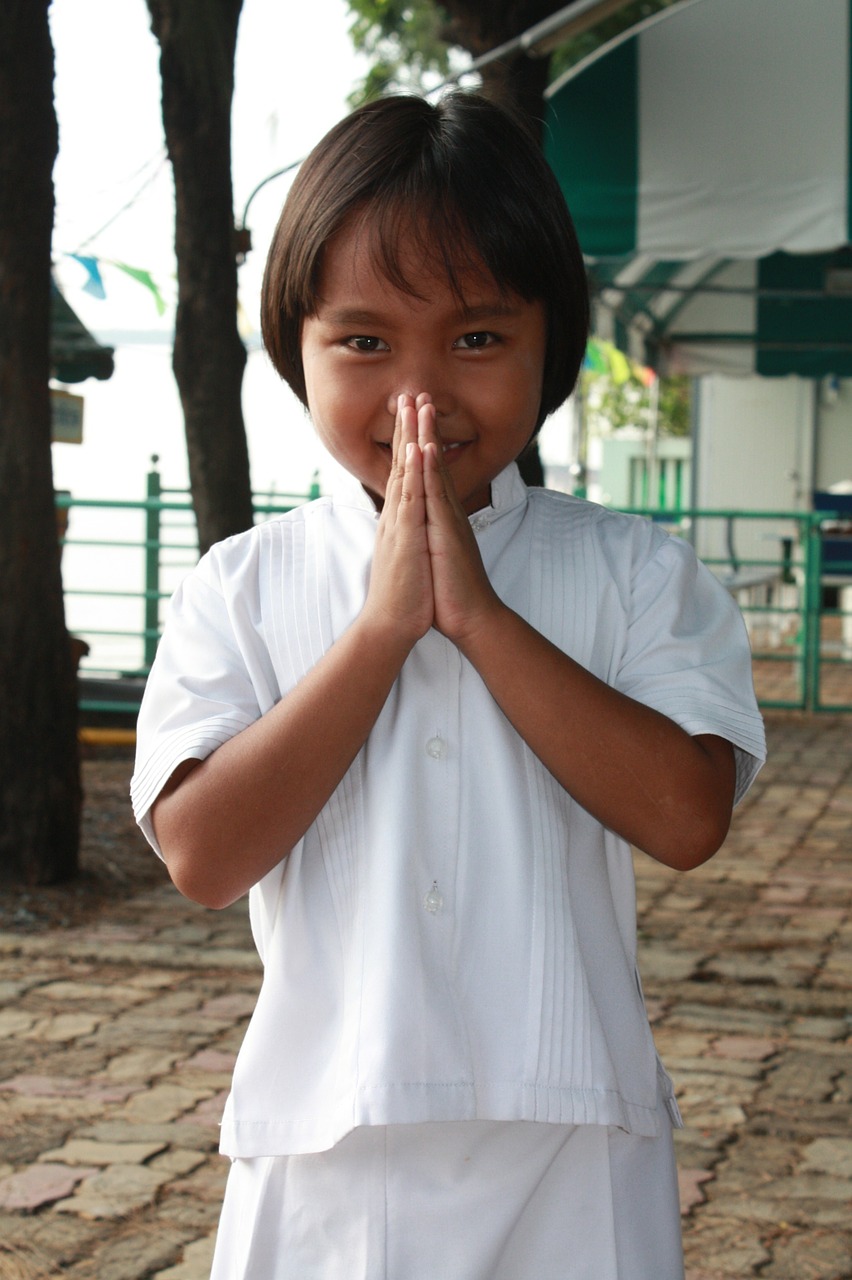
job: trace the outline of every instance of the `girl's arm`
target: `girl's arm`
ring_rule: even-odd
[[[601,823],[663,863],[684,870],[701,864],[716,852],[728,832],[735,788],[735,763],[731,744],[713,735],[691,737],[670,719],[612,688],[567,656],[504,604],[495,594],[485,572],[467,517],[459,505],[427,418],[422,418],[421,443],[424,449],[427,526],[432,567],[436,626],[453,641],[476,668],[509,721],[562,786]]]
[[[733,806],[735,775],[733,748],[725,739],[710,735],[691,736],[665,716],[613,689],[564,654],[510,609],[499,604],[456,642],[477,669],[503,712],[539,758],[571,796],[603,824],[666,865],[683,871],[701,864],[716,852],[727,835]]]
[[[192,759],[179,766],[151,808],[155,832],[172,879],[183,894],[209,907],[223,907],[236,900],[286,856],[331,796],[365,741],[412,646],[431,626],[434,611],[426,534],[421,452],[416,444],[416,415],[408,405],[397,420],[391,473],[380,520],[367,600],[361,614],[311,671],[273,709],[200,762]]]
[[[154,803],[151,819],[172,880],[184,895],[209,907],[222,908],[238,898],[282,860],[307,829],[343,777],[374,724],[407,652],[396,637],[361,616],[305,678],[267,714],[218,748],[202,762],[188,761],[180,765]]]

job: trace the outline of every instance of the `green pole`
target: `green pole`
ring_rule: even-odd
[[[820,687],[821,593],[822,559],[822,542],[820,528],[820,515],[815,513],[808,519],[805,564],[805,613],[803,665],[804,687],[803,691],[805,710],[815,711],[819,705]]]
[[[147,495],[145,554],[145,615],[144,658],[145,666],[149,669],[154,659],[158,643],[159,631],[160,567],[161,477],[157,467],[159,460],[158,454],[151,457],[152,470],[147,474]]]

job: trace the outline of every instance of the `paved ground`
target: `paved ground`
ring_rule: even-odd
[[[676,1082],[687,1127],[678,1137],[689,1280],[837,1280],[852,1276],[852,1139],[849,1122],[850,865],[852,861],[852,718],[775,717],[769,719],[771,760],[742,809],[724,849],[707,867],[680,877],[644,859],[638,862],[642,968],[658,1044]],[[31,921],[0,931],[0,1276],[5,1280],[66,1276],[74,1280],[202,1280],[206,1276],[227,1164],[215,1154],[217,1123],[231,1067],[260,979],[242,904],[218,915],[187,904],[165,883],[124,896],[83,925],[34,929]]]

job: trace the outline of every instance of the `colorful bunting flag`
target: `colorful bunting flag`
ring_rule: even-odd
[[[655,371],[630,359],[612,343],[603,339],[591,338],[587,345],[583,367],[593,373],[610,377],[616,386],[621,386],[632,379],[637,381],[647,389],[653,384],[657,376]]]
[[[84,290],[93,296],[102,300],[106,298],[106,292],[100,272],[98,258],[72,253],[67,255],[80,263],[88,273],[88,278],[83,286]]]
[[[158,314],[163,315],[166,309],[166,305],[158,287],[148,271],[132,267],[120,262],[114,262],[113,265],[150,290],[154,298]]]
[[[100,269],[102,265],[112,266],[120,270],[145,287],[153,296],[158,315],[163,315],[167,308],[159,288],[152,275],[148,270],[134,267],[122,262],[76,253],[66,253],[65,255],[80,263],[87,272],[87,279],[83,286],[83,290],[103,301],[107,296]]]

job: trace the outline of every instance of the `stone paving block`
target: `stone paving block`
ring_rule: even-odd
[[[115,984],[104,985],[91,982],[87,983],[73,980],[57,980],[38,987],[38,995],[51,1000],[60,1001],[79,1001],[91,1004],[117,1005],[123,1007],[145,1001],[146,993],[129,984]]]
[[[799,1016],[794,1020],[791,1030],[791,1036],[804,1039],[839,1041],[844,1039],[849,1034],[849,1027],[845,1019],[837,1018]]]
[[[665,1058],[666,1066],[672,1076],[677,1079],[695,1074],[712,1076],[723,1079],[727,1077],[761,1082],[767,1069],[763,1063],[727,1057],[715,1057],[709,1052],[697,1058],[679,1056],[673,1052]]]
[[[792,1227],[808,1227],[813,1225],[812,1207],[804,1202],[798,1203],[786,1201],[782,1198],[774,1199],[762,1196],[760,1190],[726,1195],[716,1194],[715,1188],[710,1188],[707,1200],[708,1207],[707,1212],[715,1219],[730,1222],[736,1221],[757,1226],[763,1231],[766,1239],[770,1239],[774,1230],[786,1230]]]
[[[90,1257],[83,1259],[66,1272],[70,1280],[138,1280],[143,1276],[147,1277],[168,1265],[180,1254],[185,1238],[184,1234],[177,1228],[165,1229],[161,1223],[145,1223],[132,1234],[109,1240]]]
[[[110,1080],[135,1081],[147,1083],[153,1078],[166,1075],[170,1072],[179,1055],[175,1052],[165,1053],[161,1050],[149,1048],[134,1048],[118,1054],[109,1060],[104,1073]]]
[[[771,1260],[771,1255],[762,1240],[763,1226],[746,1222],[713,1220],[699,1215],[694,1219],[687,1219],[684,1228],[684,1252],[687,1268],[701,1268],[711,1263],[715,1270],[727,1280],[742,1276],[754,1276],[757,1269]]]
[[[838,1104],[834,1102],[821,1104],[805,1099],[785,1098],[781,1099],[766,1097],[762,1094],[751,1110],[747,1127],[750,1133],[769,1134],[804,1141],[825,1136],[846,1137],[849,1131],[849,1108],[846,1103]]]
[[[687,1215],[695,1206],[706,1202],[706,1195],[702,1185],[714,1178],[713,1171],[701,1168],[684,1168],[679,1165],[677,1170],[680,1206],[681,1215]]]
[[[727,1032],[754,1035],[759,1038],[766,1033],[768,1027],[783,1024],[783,1016],[736,1006],[730,1003],[725,1007],[713,1004],[683,1003],[673,1008],[668,1021],[671,1026],[681,1026],[691,1030],[700,1030],[718,1034]],[[728,992],[728,1001],[734,1000]]]
[[[206,1049],[197,1052],[190,1057],[180,1060],[177,1065],[179,1071],[192,1071],[207,1072],[215,1074],[232,1073],[236,1060],[236,1054],[215,1049]]]
[[[7,1271],[12,1259],[17,1259],[26,1269],[21,1273],[29,1280],[46,1280],[60,1274],[65,1275],[68,1267],[78,1258],[89,1255],[103,1237],[103,1224],[86,1222],[50,1212],[34,1214],[7,1214],[0,1212],[0,1276],[7,1280]],[[9,1276],[17,1274],[9,1270]]]
[[[214,1218],[218,1219],[230,1166],[230,1162],[227,1157],[216,1155],[187,1176],[172,1183],[169,1188],[170,1199],[166,1208],[170,1209],[174,1200],[180,1196],[191,1196],[195,1201],[207,1203],[213,1207]]]
[[[70,1125],[75,1122],[89,1121],[102,1112],[104,1105],[102,1096],[86,1098],[76,1097],[44,1097],[12,1096],[8,1102],[6,1113],[10,1118],[11,1125],[29,1125],[34,1122],[47,1121],[51,1119]]]
[[[194,1088],[162,1083],[133,1094],[121,1110],[115,1112],[115,1118],[137,1123],[156,1124],[171,1121],[193,1110],[197,1110],[198,1104],[210,1098],[211,1089]]]
[[[706,952],[700,951],[651,946],[647,945],[639,948],[639,966],[643,981],[653,982],[668,981],[683,981],[691,977],[698,969],[706,958]]]
[[[194,1125],[185,1119],[173,1124],[138,1124],[126,1121],[103,1121],[79,1130],[77,1136],[105,1143],[148,1142],[169,1145],[178,1141],[181,1147],[209,1152],[217,1148],[217,1141],[207,1125]]]
[[[184,1247],[181,1261],[176,1265],[154,1275],[151,1280],[209,1280],[216,1238],[214,1234],[194,1241]]]
[[[28,1039],[65,1042],[89,1035],[99,1026],[102,1019],[86,1013],[60,1013],[49,1017],[37,1019],[26,1033]]]
[[[803,1151],[801,1168],[806,1171],[813,1171],[829,1174],[835,1177],[852,1179],[852,1138],[819,1138],[808,1144]]]
[[[768,1280],[847,1280],[852,1272],[852,1250],[849,1234],[833,1231],[804,1231],[793,1233],[773,1242],[771,1263],[759,1273]]]
[[[30,1099],[41,1098],[85,1098],[100,1103],[122,1102],[129,1096],[130,1090],[103,1082],[64,1076],[51,1076],[24,1075],[8,1079],[0,1083],[0,1091],[16,1094]]]
[[[816,1202],[848,1204],[852,1190],[848,1179],[833,1177],[826,1174],[806,1172],[800,1172],[767,1184],[762,1193],[768,1197],[777,1197],[789,1202],[803,1200]]]
[[[205,1162],[207,1156],[206,1152],[187,1149],[173,1149],[156,1156],[150,1163],[150,1167],[167,1173],[175,1178],[184,1176],[192,1172]]]
[[[14,1037],[22,1035],[32,1028],[36,1020],[35,1015],[27,1012],[13,1009],[0,1009],[0,1038]]]
[[[822,1102],[830,1099],[835,1081],[839,1073],[839,1066],[832,1058],[797,1052],[791,1052],[786,1054],[781,1062],[771,1068],[767,1074],[766,1089],[767,1096],[778,1098],[794,1098],[816,1102]]]
[[[83,1182],[72,1197],[59,1201],[55,1211],[76,1214],[88,1219],[108,1219],[123,1218],[153,1203],[159,1190],[171,1178],[169,1173],[138,1165],[115,1165],[109,1167]]]
[[[192,1011],[198,1008],[203,998],[202,994],[192,990],[170,990],[147,1001],[142,1011],[148,1018],[172,1017]]]
[[[774,1040],[753,1038],[741,1036],[728,1036],[714,1040],[710,1050],[711,1054],[718,1057],[755,1062],[762,1062],[771,1057],[777,1052],[778,1042]]]
[[[192,1111],[181,1117],[176,1123],[180,1125],[187,1124],[201,1124],[209,1126],[218,1131],[221,1121],[228,1095],[228,1089],[221,1091],[202,1102]]]
[[[174,971],[170,969],[162,969],[150,968],[128,975],[126,980],[129,985],[145,989],[149,991],[167,989],[174,986],[176,979]]]
[[[199,1017],[228,1024],[237,1020],[250,1017],[254,1010],[256,997],[242,993],[236,993],[219,996],[206,1002],[199,1011]]]
[[[60,1148],[43,1153],[38,1159],[46,1161],[58,1161],[70,1165],[92,1165],[102,1167],[116,1164],[127,1165],[143,1164],[165,1149],[166,1143],[146,1142],[109,1143],[80,1138],[72,1138]]]
[[[45,1163],[31,1166],[0,1180],[0,1210],[15,1211],[29,1213],[69,1196],[80,1181],[96,1172],[95,1168],[82,1166],[71,1168],[61,1163]]]

